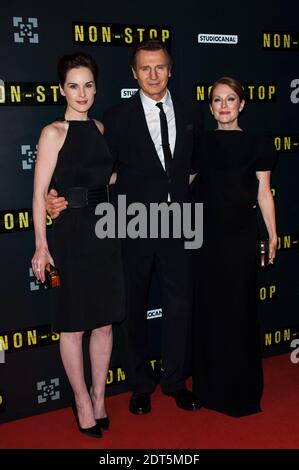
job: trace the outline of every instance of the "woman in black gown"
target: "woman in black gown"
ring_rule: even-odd
[[[67,104],[64,119],[56,121],[44,128],[40,136],[34,182],[33,211],[36,245],[36,250],[32,260],[33,271],[41,282],[45,282],[45,265],[49,262],[58,266],[61,278],[61,286],[51,291],[53,330],[60,332],[60,350],[63,363],[73,391],[76,404],[73,408],[80,432],[95,437],[102,437],[101,429],[108,429],[109,419],[106,413],[104,401],[106,379],[112,348],[112,323],[123,319],[123,283],[120,247],[118,239],[98,239],[95,233],[96,218],[95,207],[99,202],[108,202],[108,186],[112,171],[113,161],[103,136],[103,124],[88,117],[89,110],[93,103],[96,90],[97,66],[94,60],[86,54],[77,53],[70,56],[65,56],[60,59],[58,67],[61,94],[66,98]],[[68,207],[53,224],[51,254],[48,249],[45,226],[46,211],[45,200],[51,178],[57,191],[68,198]],[[91,330],[89,351],[93,384],[89,392],[86,386],[83,367],[82,337],[85,330]]]
[[[269,236],[269,262],[273,264],[277,243],[274,203],[270,188],[270,174],[275,158],[275,149],[270,139],[242,130],[238,123],[238,117],[244,106],[243,90],[239,82],[229,77],[223,77],[215,82],[210,92],[210,109],[219,126],[216,130],[205,132],[200,143],[196,196],[196,201],[204,203],[204,241],[196,256],[196,310],[194,348],[194,371],[193,380],[194,392],[198,395],[203,406],[236,417],[244,416],[260,411],[260,401],[262,396],[263,384],[260,344],[260,334],[257,313],[257,240],[256,201],[259,205]]]

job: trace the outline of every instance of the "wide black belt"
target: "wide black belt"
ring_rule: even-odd
[[[81,208],[87,206],[95,206],[102,202],[110,202],[110,190],[109,185],[101,185],[99,186],[90,188],[82,187],[72,187],[64,189],[59,192],[59,196],[63,196],[68,202],[68,208]]]

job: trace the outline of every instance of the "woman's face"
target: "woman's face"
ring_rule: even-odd
[[[231,129],[238,128],[238,116],[240,112],[243,108],[245,103],[243,99],[241,102],[239,97],[232,88],[227,85],[223,84],[218,84],[214,90],[212,101],[210,105],[210,109],[215,119],[218,123],[219,128],[227,129]]]
[[[77,68],[74,68],[68,71],[64,85],[60,89],[62,95],[66,97],[66,100],[69,108],[79,113],[85,113],[89,110],[93,103],[96,91],[96,87],[93,75],[90,69],[86,67],[81,67]]]

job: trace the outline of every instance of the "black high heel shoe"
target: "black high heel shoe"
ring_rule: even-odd
[[[96,423],[100,426],[101,429],[105,431],[109,429],[110,424],[110,420],[108,416],[105,416],[107,417],[95,419]],[[93,402],[92,398],[93,392],[92,385],[91,387],[90,385],[89,392],[91,400],[92,404]]]
[[[97,422],[94,426],[87,428],[82,428],[80,425],[77,408],[75,403],[72,404],[72,409],[77,425],[79,432],[86,435],[90,437],[99,438],[103,437],[100,425]]]
[[[96,423],[100,426],[101,429],[105,431],[109,429],[110,424],[110,420],[108,416],[107,416],[103,418],[96,419]]]

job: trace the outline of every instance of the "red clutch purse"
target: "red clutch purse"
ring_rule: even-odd
[[[45,284],[47,288],[55,288],[60,286],[60,277],[58,269],[48,262],[45,267]]]

